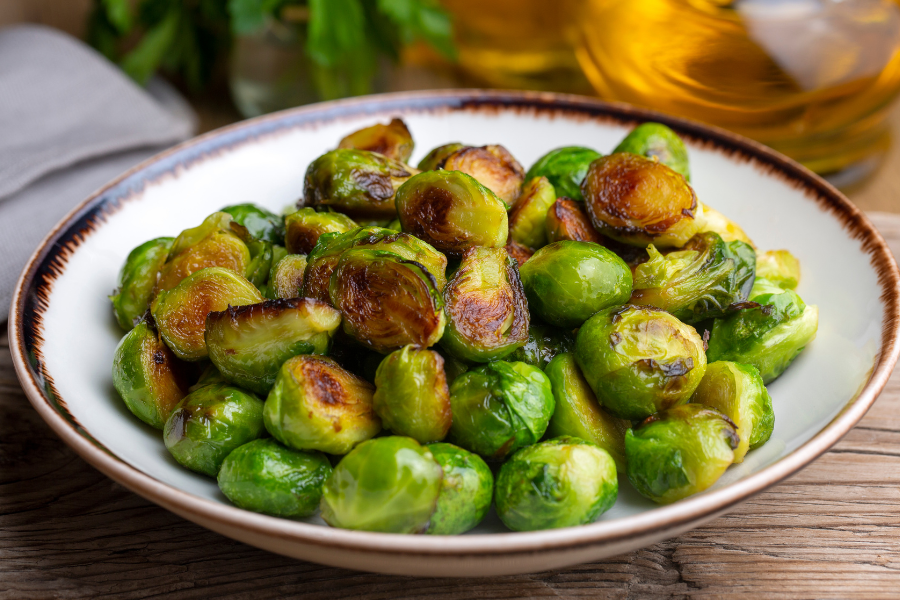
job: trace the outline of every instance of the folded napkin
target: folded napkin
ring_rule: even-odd
[[[192,135],[197,121],[189,106],[170,86],[157,79],[143,90],[104,57],[72,37],[50,28],[29,25],[0,29],[0,225],[0,322],[6,318],[15,281],[37,244],[70,209],[108,181],[161,150]]]

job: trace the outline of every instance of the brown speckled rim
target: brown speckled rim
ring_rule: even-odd
[[[545,93],[473,90],[452,90],[378,95],[312,105],[241,122],[190,140],[154,157],[122,175],[85,200],[54,228],[34,253],[16,285],[9,321],[9,335],[15,368],[30,402],[54,431],[91,465],[136,493],[196,521],[204,520],[297,545],[397,556],[513,558],[548,551],[605,546],[631,539],[639,540],[692,526],[723,512],[793,474],[827,451],[863,417],[887,382],[898,357],[898,326],[900,314],[900,272],[887,244],[868,219],[835,188],[795,162],[755,142],[720,129],[634,107],[575,96]],[[42,318],[54,279],[64,270],[67,256],[125,202],[139,200],[145,186],[242,145],[298,128],[307,129],[346,118],[458,112],[497,114],[512,112],[535,116],[616,123],[627,127],[646,120],[666,123],[695,147],[704,147],[752,165],[769,176],[777,177],[815,201],[820,209],[833,215],[852,239],[858,240],[878,277],[884,311],[880,349],[867,382],[826,427],[789,455],[733,484],[636,515],[574,528],[523,533],[484,534],[450,537],[397,535],[341,530],[260,515],[192,495],[161,482],[122,461],[91,437],[69,414],[40,358],[44,336]]]

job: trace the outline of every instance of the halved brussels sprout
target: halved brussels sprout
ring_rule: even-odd
[[[417,166],[418,171],[427,171],[436,170],[440,168],[446,158],[457,151],[469,147],[464,144],[457,142],[435,147],[421,160]]]
[[[738,446],[739,438],[734,425],[721,413],[698,404],[684,404],[650,416],[639,425],[626,433],[625,442],[628,478],[638,492],[657,503],[668,504],[704,490],[717,481],[734,460],[734,449]]]
[[[703,220],[704,222],[700,232],[713,232],[719,234],[725,242],[741,241],[754,246],[752,241],[738,224],[724,216],[722,213],[704,204],[702,208]]]
[[[624,441],[625,433],[630,426],[628,421],[614,417],[601,407],[581,372],[574,355],[567,352],[558,355],[543,369],[550,381],[556,403],[556,407],[547,430],[547,437],[573,436],[596,444],[608,452],[615,462],[618,470],[624,472],[626,463]]]
[[[233,221],[246,228],[251,236],[257,239],[279,245],[284,243],[285,228],[283,218],[261,207],[251,203],[244,203],[223,208],[219,211],[232,216]]]
[[[403,230],[425,241],[446,254],[459,258],[466,249],[475,246],[481,246],[498,248],[505,246],[508,235],[508,219],[505,205],[495,194],[466,173],[440,170],[422,173],[409,179],[397,192],[396,205]]]
[[[744,242],[736,241],[727,243],[716,233],[709,232],[696,235],[680,250],[663,255],[651,244],[647,249],[650,259],[634,269],[634,290],[630,300],[631,304],[655,306],[670,312],[683,322],[691,324],[707,319],[718,318],[734,311],[734,306],[744,302],[748,299],[755,277],[756,255],[752,247]]]
[[[437,505],[442,483],[442,469],[427,447],[410,438],[391,435],[367,441],[359,445],[340,461],[326,483],[321,504],[321,516],[330,526],[348,529],[394,533],[421,533],[426,530]]]
[[[771,436],[774,426],[774,412],[771,399],[756,368],[752,366],[728,361],[717,361],[708,363],[705,376],[689,401],[717,410],[726,416],[736,425],[740,440],[734,451],[734,463],[742,462],[747,452],[765,443]]]
[[[412,235],[384,229],[378,234],[359,238],[353,241],[352,248],[376,251],[384,251],[392,253],[406,260],[417,262],[426,268],[429,273],[434,276],[438,290],[443,290],[446,284],[446,277],[447,257],[425,242]]]
[[[527,342],[507,357],[511,361],[520,361],[537,367],[543,370],[557,354],[571,351],[574,347],[575,336],[569,331],[548,325],[531,318]]]
[[[447,323],[447,327],[440,341],[441,346],[457,358],[468,361],[485,362],[504,357],[527,342],[530,318],[527,302],[516,265],[503,248],[491,248],[475,247],[465,251],[459,268],[448,283],[443,294]]]
[[[165,262],[175,238],[162,237],[143,243],[131,251],[120,271],[118,279],[118,286],[113,295],[109,297],[112,302],[116,318],[120,326],[127,331],[133,328],[138,320],[148,309],[152,299],[157,280],[157,275]]]
[[[554,149],[537,160],[528,171],[525,178],[529,180],[535,177],[545,176],[555,188],[557,195],[569,197],[582,202],[584,198],[581,191],[581,185],[587,173],[590,163],[602,156],[599,152],[589,148],[573,146]]]
[[[342,139],[338,145],[340,149],[349,148],[369,151],[384,155],[391,159],[405,163],[409,160],[414,148],[414,143],[410,132],[404,121],[398,118],[394,118],[387,124],[378,124],[353,132]]]
[[[612,306],[618,306],[628,301],[632,290],[632,272],[623,260],[605,247],[590,242],[558,241],[541,248],[521,269],[521,278],[530,309],[548,323],[562,327],[575,328],[599,311]]]
[[[533,251],[529,248],[517,242],[510,237],[504,247],[507,253],[519,267],[520,267],[533,256]]]
[[[566,240],[596,243],[602,245],[606,245],[606,238],[595,230],[588,216],[584,211],[583,204],[566,197],[559,197],[549,209],[545,218],[546,235],[548,243]]]
[[[796,289],[800,279],[800,262],[788,250],[770,250],[757,255],[756,271],[759,278],[764,278],[784,289]]]
[[[690,174],[688,153],[684,143],[678,135],[668,127],[662,124],[654,122],[646,122],[634,128],[620,143],[612,152],[617,153],[629,153],[657,160],[683,176],[686,181],[690,182]]]
[[[345,233],[358,227],[354,221],[344,214],[333,212],[317,212],[314,208],[307,207],[285,216],[285,243],[287,251],[292,254],[309,254],[316,245],[320,236],[325,233]]]
[[[229,381],[258,394],[266,394],[274,384],[279,368],[287,359],[300,354],[326,354],[330,346],[331,339],[341,322],[340,312],[320,301],[309,298],[266,300],[262,303],[236,307],[230,306],[224,311],[211,313],[207,316],[205,338],[210,360]]]
[[[607,236],[627,244],[643,246],[653,242],[657,247],[681,247],[703,227],[702,209],[693,190],[680,174],[659,162],[629,153],[617,153],[598,159],[592,163],[582,186],[587,212],[595,229]]]
[[[151,312],[163,339],[176,356],[184,360],[198,360],[209,356],[204,337],[207,314],[225,310],[230,306],[234,307],[263,302],[263,297],[254,285],[230,269],[214,267],[199,270],[183,280],[173,289],[160,292],[151,304]]]
[[[334,360],[323,356],[299,355],[287,360],[280,369],[275,383],[266,400],[264,412],[265,426],[271,435],[285,445],[298,450],[318,450],[332,454],[345,454],[357,444],[373,437],[381,431],[381,423],[373,408],[372,397],[374,389],[371,384],[340,367]]]
[[[518,243],[531,248],[540,248],[547,243],[546,219],[548,210],[556,202],[556,192],[546,177],[536,177],[528,181],[523,188],[520,197],[509,216],[509,236]]]
[[[284,299],[301,297],[301,290],[303,286],[305,272],[307,264],[307,255],[288,254],[276,262],[273,266],[269,276],[268,289],[272,299]]]
[[[543,435],[556,406],[548,377],[536,367],[520,362],[495,361],[468,371],[454,380],[450,387],[452,413],[451,438],[454,443],[489,460],[501,460],[519,448],[536,443]]]
[[[626,305],[602,310],[583,324],[576,337],[575,356],[583,374],[602,406],[616,417],[633,420],[646,418],[652,414],[678,404],[691,396],[704,376],[707,361],[703,341],[694,329],[667,312],[651,307]]]
[[[164,444],[177,462],[189,469],[212,477],[216,476],[223,461],[233,450],[264,435],[263,416],[263,402],[254,395],[235,387],[219,384],[212,384],[200,388],[186,396],[171,413],[164,427]]]
[[[141,420],[153,427],[161,430],[175,405],[188,393],[188,386],[183,367],[162,341],[147,320],[140,322],[122,338],[115,351],[112,373],[114,386],[130,411]]]
[[[490,468],[479,456],[452,444],[444,443],[434,443],[426,446],[443,470],[442,485],[437,504],[426,533],[433,535],[458,535],[470,530],[479,524],[484,518],[492,502],[494,478]]]
[[[618,494],[618,481],[615,463],[608,452],[598,446],[575,437],[564,436],[521,449],[512,456],[500,469],[495,492],[497,513],[505,525],[515,531],[529,531],[576,526],[591,523],[614,505]]]
[[[511,208],[515,204],[519,196],[524,179],[525,172],[522,166],[509,152],[506,148],[500,145],[488,145],[480,147],[467,147],[459,149],[444,158],[439,167],[447,171],[460,171],[472,176],[480,183],[491,191]]]

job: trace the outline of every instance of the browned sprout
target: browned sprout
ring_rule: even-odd
[[[519,243],[510,237],[507,241],[505,248],[510,257],[514,259],[520,268],[534,253],[531,249]]]
[[[289,254],[274,264],[269,276],[268,289],[270,299],[280,299],[301,297],[301,290],[304,280],[304,275],[307,263],[307,256],[300,254]]]
[[[592,242],[605,245],[606,238],[595,230],[583,208],[584,204],[565,197],[559,197],[547,212],[545,224],[548,243],[565,240],[574,241]]]
[[[318,212],[308,207],[299,210],[285,217],[285,243],[287,251],[291,254],[307,254],[312,251],[321,235],[330,232],[344,233],[357,227],[356,223],[344,214],[332,212]]]
[[[493,192],[510,207],[514,205],[519,196],[525,175],[525,170],[506,148],[500,145],[488,145],[480,147],[467,147],[460,149],[446,157],[440,167],[445,170],[452,171],[460,171],[470,175]]]
[[[413,151],[414,143],[409,129],[401,119],[395,118],[387,124],[378,124],[356,131],[343,138],[337,148],[349,148],[369,151],[381,154],[393,159],[404,163],[408,161]]]

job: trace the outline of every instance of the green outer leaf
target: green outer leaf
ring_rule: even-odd
[[[131,29],[133,25],[133,16],[131,8],[131,2],[128,0],[100,0],[109,23],[114,26],[118,33],[123,34],[127,34]]]
[[[166,15],[159,25],[149,30],[138,45],[122,59],[120,66],[129,76],[140,84],[144,84],[156,71],[176,40],[181,19],[181,14],[176,4]]]

